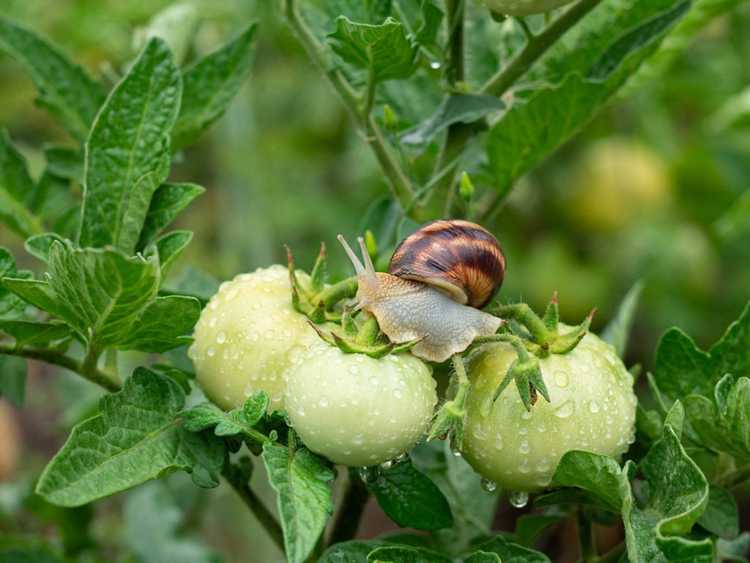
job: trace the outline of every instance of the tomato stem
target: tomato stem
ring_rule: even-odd
[[[357,533],[359,526],[365,507],[370,495],[365,485],[354,468],[349,468],[342,500],[338,508],[332,529],[327,544],[330,545],[352,539]]]

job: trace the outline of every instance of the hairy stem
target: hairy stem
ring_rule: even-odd
[[[404,209],[411,207],[414,195],[410,180],[397,160],[388,149],[383,135],[371,114],[372,99],[374,101],[374,83],[368,90],[364,111],[360,110],[359,98],[346,77],[334,66],[329,63],[326,51],[308,27],[300,15],[295,0],[284,0],[285,14],[290,26],[304,47],[308,55],[324,74],[364,132],[368,143],[372,149],[389,182],[393,195]]]
[[[529,38],[525,47],[504,67],[500,70],[481,87],[480,93],[501,96],[522,76],[526,73],[531,66],[536,61],[564,34],[602,1],[600,0],[581,0],[556,19],[537,35]]]
[[[111,392],[119,391],[122,385],[116,375],[98,369],[95,362],[87,361],[81,362],[55,350],[40,348],[17,347],[8,343],[0,343],[0,354],[12,355],[41,361],[67,369],[96,384]]]
[[[530,306],[524,303],[515,303],[517,304],[498,305],[494,308],[493,313],[502,318],[515,320],[527,328],[537,344],[544,344],[549,340],[550,332],[547,328],[542,319],[532,310]]]
[[[349,540],[355,537],[357,531],[367,502],[369,498],[369,493],[366,487],[358,475],[355,469],[349,467],[349,472],[343,499],[338,509],[331,532],[328,543],[330,545]]]
[[[222,475],[243,501],[250,510],[281,552],[285,552],[283,533],[282,529],[275,517],[250,487],[243,472],[231,464],[227,464],[222,471]]]
[[[323,303],[328,309],[342,299],[353,297],[357,293],[358,283],[356,276],[352,276],[343,280],[324,289],[314,298],[315,304]]]

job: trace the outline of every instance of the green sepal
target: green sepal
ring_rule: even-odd
[[[574,349],[587,333],[596,310],[595,308],[581,324],[565,334],[559,335],[552,340],[549,345],[549,352],[556,354],[566,354]]]
[[[470,387],[469,383],[458,383],[455,397],[442,405],[435,416],[426,441],[431,441],[438,438],[444,438],[449,440],[451,447],[454,451],[461,451],[463,447],[464,433],[466,414],[465,401]]]
[[[328,280],[328,273],[326,249],[325,243],[321,242],[319,253],[317,257],[310,275],[311,279],[311,287],[312,291],[317,292],[321,291],[324,287]]]
[[[551,402],[548,390],[542,376],[541,367],[538,358],[532,356],[528,356],[524,359],[518,358],[511,365],[506,375],[496,389],[491,402],[487,407],[491,408],[502,393],[511,381],[515,381],[517,389],[526,410],[530,411],[532,406],[537,402],[539,393],[547,402]]]
[[[559,320],[559,309],[558,294],[556,290],[552,296],[543,316],[543,321],[548,330],[557,332]]]
[[[347,354],[363,354],[373,358],[378,359],[390,354],[395,354],[407,352],[420,341],[416,340],[397,344],[392,342],[382,343],[379,338],[372,342],[361,342],[359,333],[353,337],[349,334],[339,334],[335,331],[324,331],[313,322],[309,322],[310,326],[316,331],[320,338],[329,344],[337,347],[343,352]]]

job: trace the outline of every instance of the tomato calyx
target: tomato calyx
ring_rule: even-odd
[[[438,438],[449,440],[453,451],[459,451],[463,448],[464,428],[467,414],[466,401],[471,386],[462,357],[458,353],[452,357],[454,370],[452,386],[455,390],[453,398],[443,404],[434,417],[430,431],[427,438],[428,441]]]
[[[341,311],[335,306],[345,299],[354,297],[358,286],[356,277],[347,278],[335,284],[329,285],[328,278],[327,257],[325,244],[321,242],[320,250],[309,276],[309,283],[305,284],[300,280],[296,270],[294,258],[290,248],[286,245],[287,259],[287,264],[292,291],[292,304],[295,310],[308,317],[312,323],[318,324],[332,321],[337,322],[341,320]]]

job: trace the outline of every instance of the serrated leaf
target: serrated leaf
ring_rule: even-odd
[[[715,535],[728,540],[736,537],[739,533],[739,519],[737,503],[734,497],[728,490],[712,485],[709,490],[709,499],[705,510],[698,520],[697,523],[702,527]]]
[[[200,315],[201,305],[196,298],[185,296],[167,296],[154,299],[138,317],[131,331],[123,338],[117,342],[117,348],[124,350],[136,350],[145,352],[160,353],[188,344],[192,341],[192,331]]]
[[[731,324],[720,340],[706,352],[700,349],[691,338],[679,329],[673,328],[666,332],[660,341],[657,349],[654,372],[654,376],[661,390],[671,398],[678,398],[693,394],[698,394],[711,398],[716,383],[726,374],[731,374],[735,380],[743,376],[750,376],[750,356],[747,352],[750,347],[750,302],[738,320]]]
[[[225,412],[208,402],[199,404],[181,413],[185,428],[193,432],[199,432],[213,427],[216,436],[231,436],[242,434],[251,439],[263,442],[267,439],[253,428],[267,412],[269,399],[267,394],[261,391],[249,397],[245,402],[242,407]]]
[[[170,224],[177,216],[182,211],[197,197],[205,192],[204,188],[196,184],[190,183],[172,183],[168,182],[161,185],[155,192],[150,203],[138,244],[137,249],[142,250],[157,238],[160,232]]]
[[[85,138],[96,113],[105,98],[102,86],[91,78],[83,68],[73,63],[57,48],[34,32],[4,18],[0,18],[0,49],[5,50],[26,67],[39,93],[38,102],[56,116],[70,133],[79,140]]]
[[[485,117],[491,113],[499,111],[505,108],[505,104],[497,97],[485,95],[463,94],[451,94],[446,97],[432,116],[415,129],[407,133],[402,137],[402,141],[408,144],[421,145],[429,142],[439,133],[455,123],[473,123]]]
[[[40,221],[27,207],[33,194],[34,183],[28,172],[26,161],[13,145],[6,130],[2,129],[0,133],[0,222],[4,223],[12,230],[21,236],[26,237],[42,231],[42,226]],[[0,46],[2,46],[2,30],[3,20],[0,18]]]
[[[29,346],[42,346],[54,341],[66,338],[71,335],[71,329],[65,324],[58,322],[46,322],[30,321],[14,319],[0,319],[0,332],[4,332],[13,337],[18,347]]]
[[[98,247],[113,245],[127,253],[132,253],[136,246],[153,194],[170,172],[169,135],[179,113],[182,88],[180,73],[166,44],[158,38],[150,40],[130,70],[114,88],[98,115],[86,143],[86,163],[84,183],[84,200],[79,241],[80,245]]]
[[[129,258],[114,249],[78,249],[69,244],[54,242],[50,248],[49,261],[48,288],[39,287],[47,296],[51,294],[54,304],[54,313],[74,328],[91,345],[101,348],[127,341],[141,316],[156,295],[160,281],[158,260],[135,257]]]
[[[423,473],[417,470],[409,459],[379,472],[376,479],[366,483],[368,490],[374,495],[383,511],[399,526],[427,530],[439,530],[453,525],[453,519],[448,501],[437,486]]]
[[[463,563],[502,563],[501,557],[497,554],[483,551],[477,551],[472,553],[465,558]]]
[[[262,457],[269,476],[271,485],[278,495],[277,503],[284,535],[285,553],[289,563],[302,563],[308,558],[325,527],[326,522],[333,509],[331,490],[329,483],[334,477],[332,470],[323,460],[306,449],[302,448],[291,451],[286,447],[279,444],[267,442],[263,445]]]
[[[713,548],[711,539],[693,540],[682,536],[689,532],[704,510],[708,502],[709,492],[708,483],[698,467],[685,451],[671,427],[666,425],[662,436],[651,448],[639,465],[639,470],[648,485],[648,498],[644,505],[636,504],[628,479],[623,479],[620,491],[623,498],[622,515],[625,525],[628,555],[632,563],[656,563],[677,560],[686,560],[703,563],[711,563]]]
[[[643,287],[643,283],[639,280],[631,288],[622,300],[614,317],[607,326],[602,333],[602,339],[609,343],[614,347],[617,354],[622,358],[626,352],[628,340],[633,323],[635,314]]]
[[[184,563],[217,563],[217,555],[195,538],[185,535],[181,529],[186,516],[181,510],[174,493],[160,483],[150,483],[140,487],[128,495],[124,508],[125,530],[125,541],[140,563],[161,563],[169,561]]]
[[[378,547],[369,554],[367,558],[367,563],[450,563],[451,559],[433,551],[418,547],[396,546],[385,546]]]
[[[162,236],[155,241],[156,252],[159,258],[162,280],[166,277],[172,265],[185,249],[191,241],[193,237],[192,231],[179,230],[173,231]]]
[[[395,79],[405,79],[412,75],[416,68],[415,63],[417,48],[408,37],[402,24],[389,16],[382,24],[376,25],[354,22],[341,15],[336,21],[336,30],[328,36],[332,49],[342,60],[358,69],[366,71],[375,83]]]
[[[537,66],[538,70],[530,75],[530,89],[517,94],[512,105],[493,127],[487,145],[487,153],[501,193],[507,193],[515,180],[545,158],[555,149],[579,131],[658,47],[660,42],[669,31],[686,13],[691,0],[614,0],[600,5],[550,50]]]
[[[33,256],[44,262],[48,262],[50,248],[55,241],[62,243],[64,243],[65,239],[56,233],[51,232],[49,233],[44,233],[32,236],[25,241],[24,246],[27,252]]]
[[[179,117],[172,132],[172,148],[176,150],[190,143],[215,121],[222,116],[249,73],[252,61],[251,54],[256,25],[252,24],[232,40],[216,51],[197,61],[183,71],[183,93]]]
[[[457,554],[469,549],[472,541],[477,537],[489,535],[497,505],[498,493],[489,493],[483,489],[480,477],[463,458],[454,456],[448,443],[440,439],[431,442],[418,445],[411,453],[413,463],[418,469],[426,474],[438,486],[450,505],[453,522],[452,528],[435,531],[433,535],[442,549]]]
[[[731,389],[723,400],[726,409],[721,408],[715,401],[701,395],[689,395],[684,400],[687,417],[693,430],[705,447],[714,451],[728,453],[741,460],[750,461],[750,378],[743,377],[732,384]]]
[[[19,407],[23,406],[25,400],[26,388],[27,363],[25,358],[0,354],[0,396],[6,399],[16,406]]]
[[[610,457],[583,451],[569,451],[562,457],[556,469],[552,482],[553,486],[573,487],[581,489],[593,495],[600,500],[611,510],[619,512],[621,507],[621,497],[618,490],[621,477],[621,469],[615,460]]]
[[[497,535],[485,542],[478,544],[475,548],[482,551],[492,553],[499,555],[503,563],[550,563],[549,559],[545,554],[512,542],[506,537],[501,535]]]
[[[137,368],[120,392],[105,396],[101,402],[99,414],[77,425],[62,448],[45,468],[36,487],[36,492],[52,503],[64,506],[78,506],[127,489],[175,470],[181,470],[196,473],[200,470],[212,476],[214,483],[224,460],[224,448],[222,442],[189,432],[180,426],[178,414],[184,406],[185,396],[179,385],[169,378],[145,368]]]

